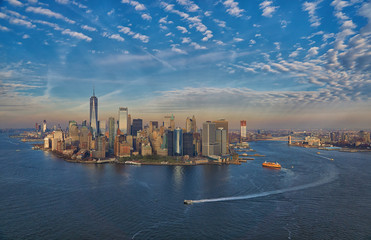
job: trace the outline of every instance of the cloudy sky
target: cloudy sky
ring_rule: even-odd
[[[239,120],[246,119],[248,128],[371,128],[371,2],[355,0],[339,0],[295,1],[279,0],[265,1],[209,0],[195,1],[187,0],[139,1],[127,0],[88,1],[66,0],[8,0],[0,2],[0,127],[30,127],[44,119],[51,123],[60,123],[65,126],[68,120],[82,121],[89,118],[89,100],[94,85],[99,103],[99,119],[103,120],[111,116],[117,117],[119,106],[126,106],[133,117],[161,121],[163,116],[173,113],[179,126],[184,126],[186,116],[196,115],[199,125],[202,121],[223,118],[228,119],[232,128],[238,126]]]

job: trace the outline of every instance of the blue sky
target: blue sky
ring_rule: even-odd
[[[250,128],[320,128],[324,127],[345,128],[371,128],[371,2],[355,0],[344,1],[340,0],[295,1],[279,0],[266,1],[206,0],[201,1],[181,0],[146,1],[142,0],[98,1],[57,0],[53,1],[27,0],[9,0],[0,2],[0,127],[15,127],[30,126],[45,119],[52,123],[64,123],[69,120],[81,121],[89,117],[89,100],[94,85],[99,102],[99,119],[106,119],[110,116],[116,117],[119,106],[126,106],[133,117],[160,121],[164,115],[173,113],[179,126],[184,126],[186,116],[195,115],[199,122],[221,118],[229,119],[231,127],[238,127],[239,120],[246,119]]]

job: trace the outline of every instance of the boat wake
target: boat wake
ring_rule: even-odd
[[[315,182],[310,183],[298,186],[282,189],[252,194],[240,196],[230,197],[225,197],[209,199],[193,200],[188,200],[186,201],[191,201],[191,203],[201,203],[216,202],[225,201],[242,200],[255,198],[262,197],[284,193],[289,192],[302,190],[319,186],[329,183],[333,181],[337,178],[338,174],[336,170],[332,167],[331,171],[329,171],[329,174],[325,177]]]

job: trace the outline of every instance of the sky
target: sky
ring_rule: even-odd
[[[174,114],[178,126],[184,126],[186,117],[195,115],[199,129],[203,121],[223,118],[228,120],[231,128],[238,128],[240,120],[247,120],[247,129],[266,128],[371,128],[371,5],[370,1],[350,0],[289,1],[285,0],[260,1],[214,0],[193,1],[189,0],[136,1],[132,0],[79,1],[75,0],[6,0],[0,2],[0,128],[33,127],[35,123],[45,119],[51,124],[67,125],[68,120],[89,120],[89,100],[94,87],[98,102],[98,120],[105,120],[112,116],[117,119],[119,107],[127,107],[133,118],[162,121],[164,115]]]

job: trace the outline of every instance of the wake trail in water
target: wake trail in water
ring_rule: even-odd
[[[225,201],[242,200],[255,198],[262,197],[279,194],[306,189],[323,185],[331,182],[335,180],[336,179],[338,174],[336,170],[334,168],[330,171],[329,175],[315,182],[310,183],[298,186],[288,188],[258,193],[241,196],[231,197],[226,197],[209,199],[193,200],[192,199],[192,203],[199,203],[216,202]]]

